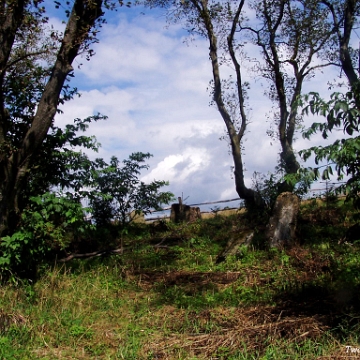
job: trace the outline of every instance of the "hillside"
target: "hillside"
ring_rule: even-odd
[[[229,240],[251,225],[245,214],[217,217],[188,224],[176,225],[169,223],[133,226],[122,236],[123,253],[62,262],[50,262],[40,268],[37,281],[14,280],[3,284],[0,290],[0,359],[242,359],[353,359],[360,356],[359,325],[360,306],[359,296],[360,272],[359,243],[338,243],[354,220],[352,212],[343,204],[319,204],[314,201],[303,206],[298,231],[299,244],[295,248],[285,250],[269,249],[264,245],[261,225],[256,234],[253,246],[240,248],[238,254],[218,263],[217,256]],[[79,244],[79,248],[86,248],[85,244]]]

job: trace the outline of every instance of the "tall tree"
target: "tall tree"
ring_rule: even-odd
[[[273,1],[263,0],[259,2],[253,2],[252,7],[256,12],[259,22],[259,26],[246,28],[254,34],[253,42],[260,47],[265,61],[255,68],[262,76],[270,81],[268,95],[277,105],[278,110],[274,114],[274,123],[277,127],[277,135],[281,144],[280,165],[285,174],[295,174],[300,167],[293,149],[293,144],[296,127],[302,121],[299,112],[299,97],[302,91],[304,81],[314,76],[316,70],[331,65],[331,60],[323,57],[324,49],[334,43],[334,28],[328,20],[328,13],[320,1],[308,0],[297,1],[281,0]],[[293,190],[285,181],[281,186],[280,190]]]
[[[327,8],[317,0],[271,0],[253,1],[237,0],[231,1],[195,0],[168,1],[164,0],[147,0],[151,4],[157,6],[170,6],[170,20],[185,19],[186,25],[190,32],[194,32],[206,37],[209,42],[209,53],[212,66],[212,93],[213,99],[225,123],[231,147],[234,164],[234,175],[237,192],[246,202],[256,204],[262,203],[259,193],[246,186],[245,181],[243,158],[244,137],[249,123],[248,114],[249,109],[248,92],[249,83],[243,81],[243,74],[249,71],[250,63],[246,53],[249,37],[260,48],[263,58],[255,69],[256,75],[266,78],[270,83],[267,92],[278,108],[273,120],[277,127],[277,137],[281,144],[280,165],[285,173],[296,173],[299,167],[293,148],[293,144],[296,127],[300,119],[297,103],[304,81],[314,75],[316,69],[329,65],[328,61],[320,62],[322,49],[332,38],[334,28],[327,20]],[[256,11],[256,19],[247,19],[248,9]],[[279,191],[289,190],[287,184],[283,183]],[[229,68],[233,70],[228,78]]]
[[[53,40],[53,57],[47,60],[53,60],[49,67],[45,69],[33,59],[41,53],[47,53],[51,49],[47,46],[32,52],[31,42],[35,34],[41,32],[41,27],[47,20],[42,2],[38,0],[1,0],[0,17],[0,235],[4,234],[15,222],[20,211],[19,199],[32,166],[34,157],[39,154],[39,150],[53,122],[59,103],[71,95],[66,90],[66,81],[73,70],[72,64],[76,56],[81,52],[89,52],[91,44],[95,39],[97,25],[101,23],[103,0],[75,0],[71,9],[67,15],[67,23],[64,33],[60,35],[55,33],[50,34],[49,41]],[[27,98],[21,86],[21,73],[17,71],[28,67],[30,61],[34,64],[33,71],[44,71],[41,78],[45,83],[38,82],[37,95],[33,98]],[[20,114],[16,115],[16,105],[19,105]]]
[[[225,123],[230,142],[234,164],[234,173],[236,189],[240,197],[250,204],[258,204],[262,201],[258,193],[252,189],[247,187],[245,183],[244,169],[242,149],[242,143],[248,123],[245,100],[246,96],[246,84],[243,83],[241,65],[236,54],[237,46],[235,43],[235,37],[237,26],[240,21],[245,1],[243,0],[239,1],[235,8],[229,7],[224,12],[224,7],[218,3],[210,3],[206,0],[192,0],[184,3],[185,7],[192,6],[192,10],[196,18],[190,21],[193,22],[198,19],[198,29],[202,34],[206,36],[209,42],[209,54],[212,66],[213,82],[213,98],[222,117]],[[226,47],[226,54],[230,56],[230,60],[235,69],[235,80],[229,79],[224,79],[221,74],[220,67],[222,51],[219,47],[218,35],[216,30],[219,30],[225,43],[220,45]],[[228,19],[229,28],[225,27],[221,20]],[[224,89],[230,89],[229,93]]]

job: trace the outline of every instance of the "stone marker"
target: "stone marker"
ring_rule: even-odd
[[[254,231],[250,230],[246,230],[241,232],[235,236],[230,238],[225,248],[217,257],[216,262],[217,264],[222,262],[225,261],[228,256],[236,255],[240,252],[241,246],[249,246],[254,236]]]
[[[170,220],[177,223],[182,222],[193,222],[197,220],[197,219],[201,219],[201,215],[200,208],[198,207],[191,207],[187,205],[182,205],[182,200],[179,196],[178,201],[180,202],[177,204],[172,204],[171,209]]]
[[[271,217],[267,226],[267,231],[266,235],[269,241],[270,246],[279,248],[288,247],[294,245],[296,238],[296,230],[297,220],[300,204],[300,200],[298,196],[290,192],[284,192],[277,197],[273,211],[273,215]]]

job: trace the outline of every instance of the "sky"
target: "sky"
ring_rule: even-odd
[[[73,118],[84,118],[99,112],[107,116],[107,120],[91,124],[87,134],[96,136],[102,146],[99,153],[89,153],[90,158],[102,157],[108,162],[112,155],[124,160],[133,152],[150,152],[153,156],[148,162],[150,169],[142,175],[141,180],[148,182],[155,180],[167,180],[171,184],[163,190],[172,192],[177,197],[182,196],[186,204],[191,204],[238,198],[231,169],[232,161],[227,140],[219,140],[226,134],[224,123],[216,108],[209,106],[211,98],[208,89],[212,74],[207,41],[201,37],[187,43],[187,34],[180,25],[167,26],[165,17],[160,10],[146,10],[138,8],[129,9],[124,7],[113,13],[101,30],[98,44],[94,44],[95,56],[89,61],[80,57],[75,60],[73,85],[77,86],[81,96],[65,104],[62,108],[64,114],[56,116],[56,125],[61,126],[73,122]],[[250,121],[244,145],[245,151],[246,185],[251,186],[254,171],[266,174],[273,171],[278,161],[279,145],[265,134],[269,127],[266,116],[272,105],[264,93],[267,84],[250,72],[245,74],[245,80],[252,81],[249,93]],[[306,84],[305,90],[327,91],[328,71]],[[320,136],[315,137],[312,143],[303,139],[300,133],[294,147],[298,150],[306,148],[320,140]],[[50,20],[56,28],[61,28],[60,21],[54,17]]]

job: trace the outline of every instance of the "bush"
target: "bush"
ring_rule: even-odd
[[[143,162],[153,155],[139,152],[130,155],[128,159],[124,160],[122,167],[117,157],[112,157],[109,166],[99,159],[99,167],[103,167],[97,173],[95,180],[96,184],[95,192],[99,195],[93,197],[90,202],[92,208],[93,218],[98,226],[103,226],[108,224],[113,221],[123,224],[130,223],[133,219],[130,214],[146,214],[150,213],[151,209],[161,209],[161,204],[167,204],[175,197],[171,192],[159,192],[162,187],[168,185],[168,182],[155,180],[148,185],[138,179],[142,170],[146,170],[150,167]]]
[[[38,263],[45,259],[46,255],[51,251],[57,251],[65,248],[75,239],[86,231],[90,229],[91,225],[85,221],[84,210],[81,204],[68,196],[59,196],[53,193],[47,193],[41,196],[31,197],[28,207],[23,211],[19,225],[17,227],[17,231],[12,234],[2,238],[0,244],[0,272],[9,271],[19,273],[34,274]]]

